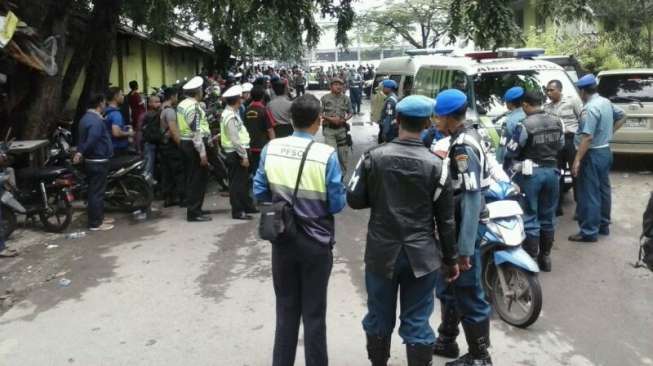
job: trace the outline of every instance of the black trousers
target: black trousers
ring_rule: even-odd
[[[187,219],[192,219],[202,215],[202,207],[207,186],[208,180],[208,167],[200,165],[201,160],[199,154],[196,150],[192,141],[184,140],[181,144],[181,149],[184,156],[184,163],[187,171],[186,182]]]
[[[275,137],[278,138],[287,137],[293,134],[294,130],[293,126],[289,124],[278,124],[274,127],[275,133]]]
[[[184,164],[183,155],[179,147],[178,147],[173,142],[159,145],[160,162],[163,196],[166,201],[174,201],[177,199],[184,202],[186,193],[186,179]]]
[[[109,167],[109,162],[97,162],[85,161],[85,170],[88,187],[88,203],[87,207],[88,223],[89,228],[99,227],[103,223],[104,217],[104,199],[106,190]]]
[[[559,151],[558,156],[558,168],[571,170],[572,169],[576,154],[576,150],[574,142],[575,133],[565,133],[565,144],[562,150]],[[564,177],[562,174],[560,180],[559,204],[558,208],[561,208],[563,203],[564,195]],[[574,200],[576,200],[576,178],[572,176],[572,184],[574,195]]]
[[[297,240],[274,243],[272,247],[272,267],[273,281],[276,298],[276,327],[273,358],[273,366],[290,366],[294,365],[300,322],[300,317],[303,322],[304,332],[305,364],[309,366],[328,366],[328,359],[326,333],[326,323],[327,289],[333,263],[333,257],[331,248],[320,244],[301,234]]]
[[[295,87],[297,95],[297,96],[301,96],[305,94],[305,86],[303,85],[296,85]]]
[[[249,193],[250,189],[249,168],[243,167],[241,164],[241,159],[236,152],[227,153],[227,163],[229,174],[229,191],[230,203],[232,210],[232,216],[236,216],[240,215],[246,211],[254,210],[255,208],[251,197]]]

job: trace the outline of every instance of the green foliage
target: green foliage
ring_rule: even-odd
[[[624,46],[624,41],[615,38],[603,33],[598,34],[572,35],[560,31],[556,27],[543,32],[532,29],[528,32],[526,39],[526,47],[544,48],[549,55],[571,55],[575,56],[587,71],[595,73],[603,70],[616,69],[640,66],[636,59],[621,52]]]
[[[387,0],[384,6],[371,10],[359,15],[356,23],[357,31],[364,36],[364,42],[378,45],[382,47],[389,47],[397,43],[400,38],[406,41],[416,48],[422,48],[435,47],[446,32],[448,21],[448,9],[451,4],[451,0],[413,0],[400,2]]]
[[[515,22],[515,15],[512,7],[514,2],[510,0],[452,0],[451,6],[449,12],[449,37],[453,41],[459,38],[467,39],[473,41],[477,47],[495,49],[501,47],[508,46],[521,41],[521,31]]]

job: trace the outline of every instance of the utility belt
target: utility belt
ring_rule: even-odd
[[[537,162],[530,159],[527,159],[523,161],[518,161],[514,163],[512,169],[514,172],[518,172],[524,175],[528,176],[533,174],[534,169],[539,168],[557,168],[557,161],[539,161]]]

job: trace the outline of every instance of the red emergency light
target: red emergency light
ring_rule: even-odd
[[[498,53],[493,51],[480,51],[476,52],[473,52],[465,54],[465,56],[477,61],[489,59],[494,59],[498,57]]]

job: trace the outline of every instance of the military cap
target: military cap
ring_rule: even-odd
[[[248,82],[243,84],[242,85],[242,89],[243,93],[247,93],[252,91],[251,90],[253,89],[253,84]]]
[[[450,115],[464,107],[467,103],[467,97],[464,93],[457,89],[448,89],[439,93],[436,98],[435,114],[439,116],[445,116]]]
[[[592,74],[588,74],[579,79],[576,83],[576,85],[579,89],[583,89],[595,86],[597,85],[597,81],[594,75]]]
[[[523,97],[525,93],[525,90],[521,87],[517,86],[511,88],[506,91],[504,98],[505,102],[512,102],[510,103],[517,101]]]
[[[404,98],[396,105],[396,111],[403,116],[421,118],[426,118],[430,117],[433,113],[434,105],[435,103],[433,99],[424,96],[418,95],[412,95]]]
[[[388,79],[384,80],[383,80],[382,84],[384,88],[387,88],[395,90],[398,88],[397,84],[394,80]]]

